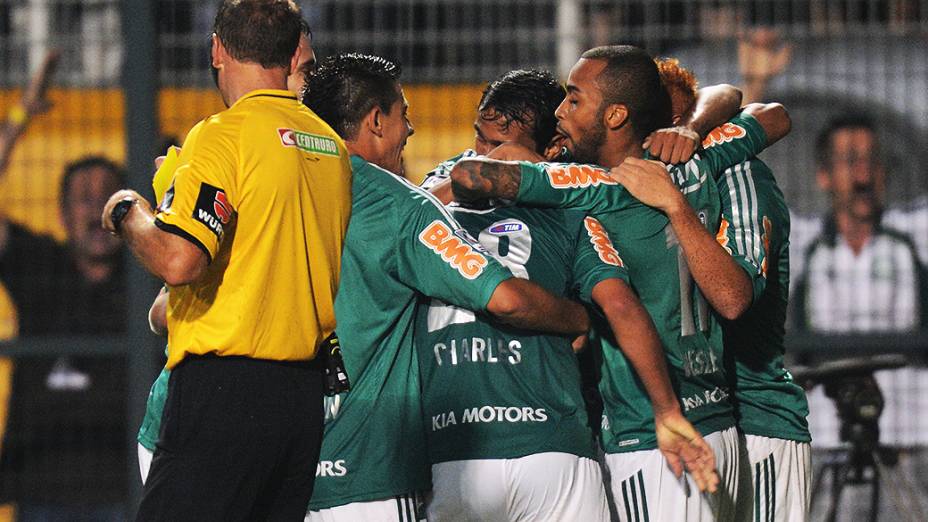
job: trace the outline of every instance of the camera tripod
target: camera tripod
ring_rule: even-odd
[[[869,517],[855,516],[854,520],[867,520],[874,522],[878,521],[881,490],[884,481],[898,516],[895,520],[928,521],[922,506],[917,487],[898,470],[892,470],[899,462],[899,450],[880,445],[878,419],[883,409],[883,395],[873,375],[874,370],[902,367],[906,364],[905,359],[897,356],[881,356],[873,358],[840,360],[824,364],[817,368],[800,370],[800,379],[809,383],[820,383],[824,385],[826,395],[834,401],[841,424],[840,439],[848,443],[847,448],[834,451],[813,482],[812,501],[822,492],[824,476],[831,475],[831,503],[825,519],[829,522],[836,522],[842,495],[847,485],[864,485],[870,487]]]

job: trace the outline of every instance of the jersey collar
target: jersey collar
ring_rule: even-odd
[[[239,104],[248,99],[264,97],[281,98],[293,100],[297,99],[296,95],[288,90],[270,89],[260,89],[249,92],[237,100],[233,105],[234,106]]]

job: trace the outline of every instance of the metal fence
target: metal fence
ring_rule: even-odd
[[[725,82],[743,86],[747,70],[740,64],[747,52],[775,54],[787,44],[792,51],[782,71],[772,75],[758,94],[763,100],[785,102],[794,121],[792,134],[762,156],[772,167],[793,211],[793,281],[805,273],[806,254],[832,209],[829,193],[819,187],[816,161],[822,155],[815,138],[828,119],[862,110],[874,116],[886,179],[884,224],[906,234],[923,266],[928,260],[928,184],[923,172],[928,153],[928,61],[923,50],[928,42],[928,0],[629,0],[621,1],[539,0],[322,0],[300,2],[313,30],[313,45],[319,57],[350,50],[376,53],[400,61],[416,133],[407,147],[408,172],[415,179],[436,163],[472,145],[474,109],[484,83],[513,68],[541,67],[565,74],[584,48],[610,43],[635,43],[658,55],[678,57],[705,84]],[[72,256],[78,247],[99,238],[72,227],[60,198],[65,166],[89,155],[102,155],[126,167],[129,184],[149,196],[151,159],[170,142],[180,142],[192,123],[223,108],[208,74],[208,40],[216,3],[190,0],[0,0],[0,113],[4,114],[20,100],[21,90],[52,48],[62,54],[49,95],[52,108],[32,121],[12,151],[9,164],[0,177],[0,220],[27,234],[52,237],[55,256]],[[57,367],[79,380],[84,356],[91,366],[108,358],[114,367],[129,368],[115,385],[129,399],[113,407],[128,421],[122,423],[124,449],[131,447],[147,387],[159,365],[160,341],[146,333],[145,314],[156,284],[132,262],[112,259],[125,314],[105,337],[52,328],[68,321],[51,317],[29,331],[26,318],[18,317],[14,282],[0,296],[0,329],[11,339],[19,329],[21,339],[2,348],[26,369],[30,359],[41,362],[46,381]],[[815,330],[791,336],[791,347],[806,363],[838,356],[902,351],[920,366],[928,340],[923,323],[903,328],[867,327]],[[889,398],[928,396],[928,382],[917,372],[903,378],[886,380]],[[54,259],[29,256],[12,259],[0,250],[0,268],[28,264],[35,269],[16,272],[31,282],[56,266]],[[138,489],[132,458],[122,460],[128,487],[114,499],[100,500],[131,512]],[[916,423],[912,429],[928,434],[928,406],[915,401],[897,404]],[[0,365],[0,399],[6,390],[16,399],[15,367]],[[754,39],[759,27],[772,30],[774,44]],[[857,275],[837,265],[835,277],[853,280]],[[834,432],[834,420],[826,418],[818,430]],[[0,427],[9,415],[0,409]],[[851,300],[870,300],[852,292]],[[27,336],[54,333],[50,339]],[[818,398],[812,409],[826,408]],[[11,485],[0,482],[0,494]]]

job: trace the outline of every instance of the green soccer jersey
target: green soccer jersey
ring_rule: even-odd
[[[417,301],[429,296],[473,310],[483,311],[497,286],[513,275],[490,256],[430,194],[357,156],[352,156],[352,213],[343,254],[340,285],[335,304],[338,333],[351,390],[326,401],[326,424],[310,509],[317,510],[354,502],[378,500],[431,487],[423,421],[418,362],[414,346]]]
[[[431,463],[460,460],[517,458],[544,452],[564,452],[595,459],[595,447],[582,396],[578,365],[569,338],[515,329],[493,323],[477,314],[434,299],[429,307],[420,307],[417,340],[423,387],[423,403]],[[590,302],[593,287],[607,278],[628,279],[622,261],[601,224],[579,211],[506,207],[481,211],[451,207],[458,222],[518,277],[530,279],[554,294]]]
[[[164,367],[153,383],[147,401],[145,414],[137,436],[137,440],[142,446],[154,453],[160,430],[161,421],[168,390],[168,383],[171,371]]]
[[[725,345],[725,365],[729,382],[735,398],[735,411],[739,426],[747,434],[806,442],[811,441],[807,424],[808,406],[804,391],[793,380],[783,361],[785,351],[783,341],[789,289],[789,213],[782,193],[771,170],[761,160],[753,159],[727,169],[717,178],[722,206],[723,220],[719,235],[720,242],[746,271],[754,282],[755,303],[743,316],[734,321],[721,320]]]
[[[695,284],[686,264],[684,256],[667,218],[660,212],[642,204],[608,176],[605,170],[583,165],[536,165],[523,163],[521,183],[517,200],[520,204],[582,209],[588,211],[602,222],[625,261],[630,281],[652,318],[666,352],[674,388],[681,400],[684,414],[703,435],[734,426],[734,418],[723,366],[723,342],[721,328]],[[605,409],[602,424],[603,447],[609,453],[656,449],[652,407],[643,386],[631,366],[605,329],[600,329],[603,361],[600,387]],[[720,199],[712,175],[759,153],[767,142],[763,130],[753,117],[743,114],[730,121],[720,139],[727,146],[711,148],[697,154],[685,164],[668,166],[668,172],[709,230],[717,230],[720,219]]]

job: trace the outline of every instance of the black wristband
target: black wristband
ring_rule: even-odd
[[[128,197],[116,203],[111,212],[111,219],[114,229],[117,234],[120,233],[120,226],[123,220],[125,219],[132,207],[137,201],[135,198]]]

